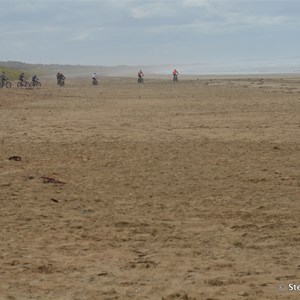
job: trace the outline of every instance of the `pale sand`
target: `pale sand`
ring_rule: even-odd
[[[0,299],[178,299],[299,299],[300,292],[278,292],[277,285],[282,282],[300,284],[299,180],[300,78],[216,78],[212,79],[200,77],[196,80],[173,82],[146,78],[144,85],[138,85],[133,78],[103,78],[99,86],[91,86],[89,80],[67,80],[65,88],[56,86],[54,79],[37,90],[18,90],[15,83],[12,89],[0,89]],[[7,160],[12,156],[20,156],[22,161]]]

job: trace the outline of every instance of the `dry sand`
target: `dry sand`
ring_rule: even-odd
[[[79,299],[215,299],[300,299],[300,292],[278,291],[278,284],[300,284],[299,178],[300,78],[263,78],[222,78],[179,81],[175,84],[165,80],[146,79],[144,85],[138,85],[133,78],[103,78],[99,86],[91,86],[89,81],[67,80],[65,88],[56,86],[54,80],[48,83],[44,82],[41,89],[17,89],[15,82],[13,88],[0,90],[0,299]],[[8,160],[13,156],[20,156],[20,161]]]

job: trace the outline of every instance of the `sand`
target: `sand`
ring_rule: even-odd
[[[58,87],[54,80],[42,81],[42,89],[17,89],[14,81],[12,89],[0,89],[0,299],[108,299],[215,299],[300,299],[300,291],[288,291],[288,284],[300,284],[299,178],[300,77],[248,78],[195,78],[174,83],[169,80],[148,79],[140,86],[133,78],[101,78],[100,86],[92,86],[89,80],[68,79],[65,87]],[[284,283],[287,289],[281,293],[277,286]]]

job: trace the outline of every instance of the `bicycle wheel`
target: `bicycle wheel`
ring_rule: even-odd
[[[29,85],[30,88],[33,88],[35,85],[34,81],[33,83],[32,81]]]
[[[17,85],[18,88],[22,88],[22,82],[18,82]]]
[[[36,82],[35,85],[37,88],[41,87],[41,83],[40,82]]]
[[[6,84],[6,88],[11,88],[11,82],[7,81]]]
[[[24,85],[27,89],[30,85],[31,84],[27,81],[25,81]]]

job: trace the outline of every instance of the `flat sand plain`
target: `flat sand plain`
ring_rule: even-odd
[[[107,299],[203,299],[207,300],[264,299],[300,299],[300,291],[278,291],[278,284],[300,284],[299,178],[300,136],[300,77],[276,78],[204,78],[180,81],[175,84],[167,80],[149,79],[139,86],[134,78],[102,78],[99,86],[92,86],[88,80],[67,79],[65,87],[58,87],[54,80],[42,81],[42,89],[17,89],[14,81],[12,89],[0,89],[0,299],[18,300],[31,299]],[[8,159],[17,155],[21,160]]]

